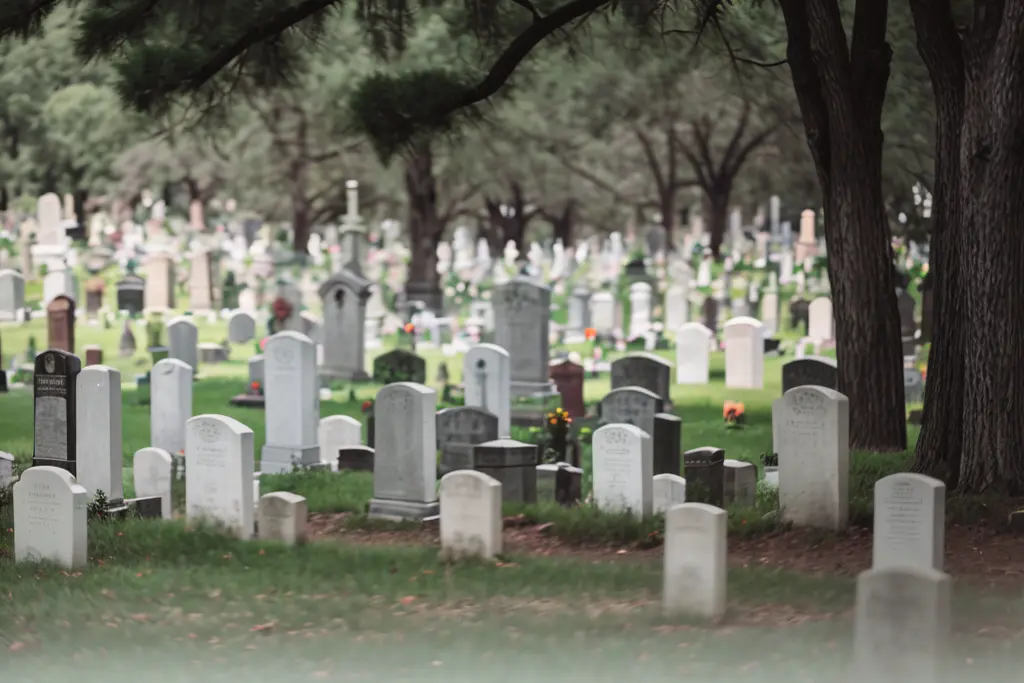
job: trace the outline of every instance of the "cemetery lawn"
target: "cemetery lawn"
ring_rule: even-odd
[[[203,528],[188,530],[181,522],[135,521],[91,525],[89,566],[79,572],[0,561],[0,670],[12,680],[55,681],[73,674],[76,681],[136,681],[141,673],[159,672],[159,681],[267,679],[361,680],[380,675],[415,680],[459,677],[467,669],[501,681],[583,674],[598,680],[621,680],[641,667],[646,678],[676,679],[680,674],[731,680],[835,680],[849,653],[853,583],[848,577],[812,577],[758,568],[734,568],[729,576],[730,610],[723,625],[665,619],[659,613],[660,561],[589,561],[509,555],[496,562],[447,565],[438,560],[437,547],[360,546],[341,543],[313,543],[293,548],[266,542],[239,542]],[[1020,665],[1019,647],[1024,637],[1024,601],[1019,593],[958,587],[955,593],[956,631],[949,672],[960,677],[985,673],[1003,680]]]

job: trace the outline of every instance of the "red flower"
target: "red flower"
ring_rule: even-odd
[[[292,305],[287,300],[282,297],[278,297],[272,304],[272,309],[274,316],[277,320],[285,320],[292,314]]]
[[[259,391],[261,387],[260,383],[257,381],[253,381],[250,385],[251,390],[255,392]]]
[[[371,400],[366,400],[362,405],[362,411],[365,413],[372,409],[373,405],[373,401]]]
[[[407,334],[411,334],[415,331],[415,327],[413,323],[410,322],[405,324],[403,329]]]
[[[595,339],[597,335],[597,332],[595,328],[586,328],[584,331],[585,338],[589,341]]]

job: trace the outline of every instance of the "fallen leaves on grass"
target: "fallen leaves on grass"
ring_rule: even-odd
[[[405,596],[399,600],[400,604],[407,606],[413,603],[417,599],[416,596]]]
[[[19,641],[14,641],[8,648],[8,652],[18,652],[23,650],[27,647],[26,643]]]
[[[250,632],[266,632],[272,629],[276,626],[276,622],[266,622],[268,623],[259,624],[250,628]]]

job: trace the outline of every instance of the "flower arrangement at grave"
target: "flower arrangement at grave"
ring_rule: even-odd
[[[277,297],[273,302],[271,306],[273,328],[274,332],[278,332],[282,330],[285,322],[292,314],[293,310],[293,306],[283,297]]]
[[[552,458],[556,462],[565,461],[568,448],[569,438],[572,422],[571,416],[563,408],[559,407],[546,414],[547,448],[547,460]]]
[[[252,381],[249,386],[249,394],[255,396],[263,396],[263,389],[262,384],[258,381]]]
[[[375,404],[374,400],[370,399],[362,403],[361,408],[362,413],[367,416],[372,416]]]
[[[399,346],[400,348],[404,346],[415,352],[416,348],[416,330],[415,326],[412,322],[408,322],[399,328]]]
[[[723,417],[726,427],[730,429],[737,429],[742,427],[745,421],[745,411],[744,404],[740,402],[730,401],[725,401],[723,405]]]
[[[269,339],[269,337],[265,337],[260,340],[258,344],[258,348],[260,353],[264,353],[266,345]]]
[[[920,368],[922,382],[926,382],[927,370],[927,365],[922,365]]]

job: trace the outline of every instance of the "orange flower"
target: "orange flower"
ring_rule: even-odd
[[[596,336],[597,332],[595,328],[586,328],[584,331],[585,337],[588,341],[593,340]]]
[[[927,370],[927,366],[921,368],[920,373],[921,371],[921,375],[922,381],[926,381]]]
[[[409,334],[413,333],[415,329],[415,327],[413,323],[409,322],[404,325],[404,331]]]
[[[555,418],[551,418],[550,420],[550,424],[554,425],[557,423],[557,419]]]
[[[728,418],[733,415],[735,415],[735,408],[737,403],[733,401],[725,401],[723,405],[723,418]]]

